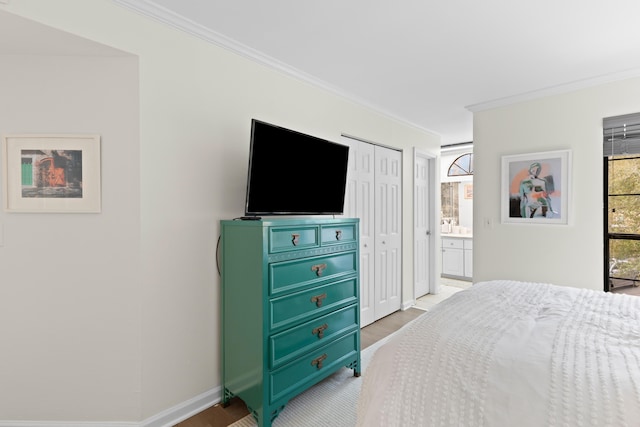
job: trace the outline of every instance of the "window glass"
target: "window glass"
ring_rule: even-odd
[[[458,225],[459,217],[459,205],[458,201],[459,195],[459,182],[446,182],[441,184],[441,205],[442,213],[441,218],[444,224]]]
[[[473,153],[468,153],[460,156],[453,161],[448,170],[447,176],[462,176],[473,175]]]
[[[621,158],[621,157],[612,158],[608,160],[609,165],[608,188],[609,195],[620,194],[640,194],[640,157],[634,156]]]
[[[636,240],[623,240],[613,239],[609,241],[610,257],[609,269],[610,285],[617,286],[628,286],[637,282],[631,281],[640,279],[640,241]]]

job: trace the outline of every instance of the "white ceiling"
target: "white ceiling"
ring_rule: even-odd
[[[117,3],[293,75],[324,87],[419,127],[442,135],[442,144],[472,141],[472,111],[547,94],[560,92],[627,77],[640,76],[640,1],[636,0],[431,0],[326,0],[315,2],[303,0],[111,0]],[[7,39],[9,49],[17,43],[13,32]]]
[[[442,144],[472,141],[472,111],[545,94],[555,93],[640,74],[640,0],[398,0],[324,0],[316,2],[305,0],[114,0],[139,9],[210,40],[324,86],[420,127],[442,135]]]

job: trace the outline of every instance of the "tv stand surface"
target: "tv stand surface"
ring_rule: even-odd
[[[258,221],[256,220],[261,220],[262,218],[258,216],[243,216],[239,218],[241,219],[239,220],[253,220]]]

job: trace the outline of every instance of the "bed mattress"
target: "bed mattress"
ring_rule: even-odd
[[[554,426],[640,426],[640,297],[545,284],[500,280],[474,284],[471,288],[455,294],[423,315],[377,351],[365,373],[358,405],[358,426],[465,426],[527,427]]]

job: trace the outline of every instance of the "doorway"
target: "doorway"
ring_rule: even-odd
[[[436,182],[435,171],[435,157],[414,149],[414,296],[416,300],[425,295],[439,293],[439,284],[435,279],[435,244],[432,231],[436,229],[435,200],[434,182]]]

